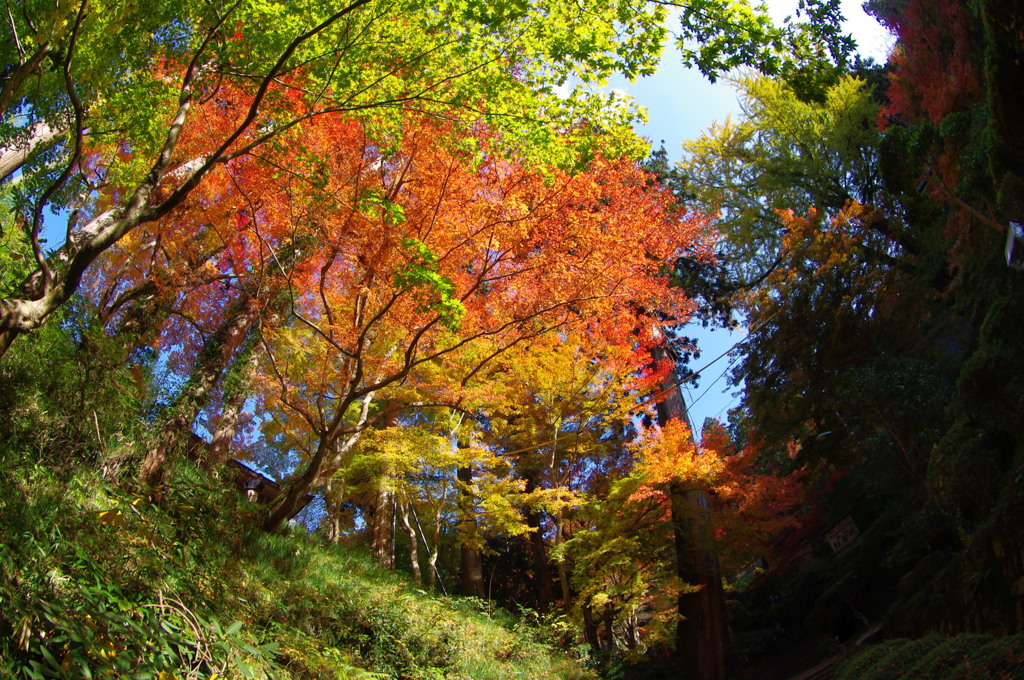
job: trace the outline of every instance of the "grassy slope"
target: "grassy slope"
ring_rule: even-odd
[[[180,469],[161,495],[137,497],[104,483],[99,473],[80,469],[62,476],[17,455],[0,456],[0,609],[0,675],[16,677],[208,677],[355,678],[589,678],[591,674],[538,641],[537,635],[503,614],[490,617],[474,609],[473,602],[433,598],[376,567],[363,556],[317,542],[298,531],[287,537],[259,532],[254,508],[197,470]]]
[[[965,634],[956,636],[929,635],[916,640],[896,639],[866,648],[845,660],[837,672],[835,680],[889,680],[893,678],[910,678],[914,680],[1018,680],[1024,677],[1024,634],[1000,637]]]

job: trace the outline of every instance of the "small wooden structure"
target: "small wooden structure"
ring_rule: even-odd
[[[283,488],[280,484],[236,459],[230,459],[228,464],[235,487],[251,501],[266,505],[272,504]],[[313,495],[307,494],[292,517],[306,507],[313,499]]]
[[[238,491],[247,497],[250,501],[265,505],[271,505],[283,488],[280,484],[236,459],[229,459],[227,465],[232,482]],[[187,457],[202,464],[206,469],[212,471],[206,461],[206,455],[210,444],[204,439],[190,431],[186,452]],[[291,519],[305,508],[313,499],[313,495],[307,494],[295,512],[287,519]]]

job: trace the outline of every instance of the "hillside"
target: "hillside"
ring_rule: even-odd
[[[535,619],[519,619],[478,600],[438,598],[410,586],[403,578],[380,569],[363,554],[315,540],[301,527],[279,536],[261,531],[259,510],[222,482],[184,464],[160,491],[137,496],[112,486],[99,471],[108,461],[100,460],[90,471],[44,466],[26,454],[5,449],[1,459],[4,494],[0,502],[0,671],[5,677],[262,678],[593,678],[590,672],[544,642],[554,632],[537,627]]]

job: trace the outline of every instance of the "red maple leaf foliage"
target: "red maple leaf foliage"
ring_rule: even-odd
[[[925,119],[937,124],[951,112],[963,109],[981,96],[976,40],[972,35],[967,6],[956,0],[909,0],[902,13],[888,20],[900,41],[890,60],[895,67],[888,93],[890,104],[882,113],[881,126],[887,127],[888,116],[900,116],[909,122]]]

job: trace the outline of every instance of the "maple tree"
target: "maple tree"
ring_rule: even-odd
[[[368,112],[382,128],[401,123],[401,108],[411,106],[469,120],[486,119],[506,128],[507,141],[570,163],[594,136],[574,135],[568,122],[584,117],[609,132],[605,143],[623,149],[636,142],[622,124],[632,116],[629,107],[612,106],[581,88],[565,100],[551,91],[572,72],[585,83],[619,70],[630,75],[650,72],[660,40],[663,8],[639,5],[623,16],[611,4],[484,7],[474,4],[378,6],[368,0],[347,3],[236,3],[224,7],[202,3],[165,3],[141,10],[84,1],[50,10],[35,2],[10,23],[15,41],[4,41],[7,62],[18,66],[4,84],[1,111],[21,111],[22,118],[5,121],[0,149],[26,149],[16,205],[31,241],[37,270],[22,297],[4,298],[0,320],[4,350],[16,336],[37,326],[76,291],[82,275],[99,255],[131,230],[167,215],[218,166],[246,155],[306,119],[330,112]],[[232,120],[198,157],[181,157],[178,143],[182,132],[194,124],[190,111],[227,84],[247,93],[239,110],[224,113]],[[63,242],[48,253],[41,244],[45,209],[73,209]],[[567,51],[561,47],[569,30],[588,49]],[[61,67],[43,75],[38,64],[52,57]],[[92,202],[98,191],[117,198],[101,208]],[[43,140],[42,129],[61,132]]]
[[[309,462],[271,517],[275,524],[307,490],[328,477],[365,428],[382,416],[369,409],[381,397],[409,404],[421,398],[403,399],[402,385],[414,386],[419,369],[462,351],[478,352],[462,376],[448,376],[447,385],[454,385],[509,348],[549,331],[598,318],[611,325],[633,316],[635,309],[659,309],[682,319],[688,311],[687,299],[659,276],[660,262],[683,248],[697,248],[702,221],[668,211],[669,196],[650,189],[635,163],[599,160],[576,178],[553,170],[545,177],[490,151],[493,141],[482,131],[475,135],[410,117],[405,134],[390,152],[368,142],[349,156],[352,167],[335,169],[320,187],[293,187],[287,200],[267,205],[275,211],[261,235],[264,245],[294,237],[293,206],[321,196],[330,197],[308,221],[316,237],[288,277],[291,306],[273,328],[263,328],[263,374],[262,407],[289,413],[281,417],[306,430],[315,446],[306,453]],[[323,151],[344,143],[325,118],[309,122],[304,138]],[[447,398],[442,386],[433,398]]]
[[[688,145],[683,167],[635,162],[643,145],[627,129],[629,103],[586,93],[611,71],[645,72],[664,37],[660,3],[357,3],[322,6],[302,2],[158,3],[148,10],[102,0],[49,4],[28,0],[7,18],[0,102],[0,350],[52,314],[58,322],[17,343],[0,370],[6,444],[28,453],[34,474],[95,466],[107,481],[193,485],[199,474],[178,458],[195,454],[214,470],[234,451],[283,481],[284,493],[269,511],[243,507],[238,514],[275,529],[313,491],[323,491],[323,531],[331,540],[366,545],[379,563],[431,588],[460,580],[463,593],[549,610],[565,641],[583,639],[605,659],[672,663],[675,675],[723,677],[726,605],[718,585],[742,586],[767,560],[770,571],[729,596],[739,654],[786,643],[782,630],[801,626],[845,640],[879,620],[899,631],[1012,629],[1020,624],[1021,382],[1019,273],[1002,266],[1003,224],[1021,216],[1021,8],[1011,0],[879,2],[899,38],[888,96],[857,77],[837,77],[844,50],[817,51],[816,39],[834,28],[835,1],[800,5],[825,24],[774,28],[744,1],[680,2],[685,59],[712,74],[743,62],[778,77],[741,76],[744,113]],[[651,332],[693,315],[697,293],[716,315],[742,312],[751,332],[736,376],[744,379],[743,407],[692,441],[667,353]],[[861,535],[833,556],[823,541],[827,527],[848,519]],[[686,211],[717,213],[719,258],[711,258],[710,219]],[[41,592],[71,587],[40,572]],[[563,92],[579,66],[582,90]],[[52,207],[62,225],[42,224]]]
[[[145,8],[96,0],[51,5],[33,0],[9,17],[10,39],[0,49],[10,72],[0,89],[0,113],[8,114],[0,127],[0,170],[5,181],[20,169],[15,208],[31,244],[35,266],[21,292],[0,300],[0,351],[5,351],[19,334],[31,331],[69,299],[99,255],[131,231],[170,213],[218,167],[261,147],[273,153],[272,141],[304,120],[329,113],[361,114],[384,130],[401,126],[406,107],[503,130],[505,148],[517,148],[521,156],[573,166],[600,148],[610,157],[643,146],[628,126],[637,113],[629,103],[589,88],[618,71],[631,78],[653,72],[666,33],[662,3],[592,0],[587,3],[487,3],[459,0],[444,3],[310,2],[161,2]],[[773,69],[778,56],[778,36],[768,37],[733,21],[734,3],[693,3],[684,11],[701,16],[701,30],[683,21],[682,34],[702,40],[704,27],[715,26],[730,44],[713,48],[717,55],[737,53],[741,62]],[[181,134],[193,126],[192,109],[228,85],[246,93],[241,106],[201,155],[183,157],[178,146]],[[45,248],[43,216],[47,210],[70,213],[60,242]],[[827,2],[806,4],[813,15],[820,3],[821,18],[834,28],[837,18]],[[747,40],[771,42],[769,50],[743,51]],[[702,65],[708,74],[736,65],[717,60]],[[571,79],[576,83],[567,97],[557,90]],[[826,29],[823,40],[844,43]],[[747,12],[763,25],[763,11]],[[95,196],[118,197],[101,206]]]
[[[565,612],[574,607],[574,595],[570,586],[571,559],[561,559],[552,564],[550,557],[581,525],[573,518],[584,497],[598,492],[623,471],[624,457],[621,442],[627,435],[638,397],[650,390],[652,377],[642,367],[647,342],[639,332],[645,318],[641,315],[628,326],[617,327],[597,320],[585,327],[537,338],[529,346],[508,352],[489,368],[489,374],[480,387],[486,394],[481,402],[485,425],[482,440],[513,464],[515,474],[526,483],[524,491],[533,497],[523,508],[529,531],[526,551],[531,555],[538,609],[545,610],[558,599]]]
[[[195,418],[219,399],[222,409],[216,421],[212,446],[204,461],[214,470],[226,461],[242,405],[249,393],[243,388],[258,350],[259,328],[265,318],[284,313],[288,272],[301,259],[303,235],[292,232],[298,243],[283,243],[273,211],[264,208],[269,200],[286,200],[290,184],[272,181],[279,168],[271,163],[238,161],[218,168],[170,217],[134,231],[112,248],[84,282],[94,300],[101,323],[109,325],[131,350],[149,343],[162,350],[167,361],[167,372],[183,381],[163,409],[161,429],[143,465],[142,480],[154,484],[169,453],[181,448]],[[222,88],[218,97],[196,108],[194,128],[180,138],[179,147],[186,155],[200,155],[209,138],[234,123],[225,111],[239,111],[242,94],[235,88]],[[290,155],[291,183],[310,180],[308,156]]]

